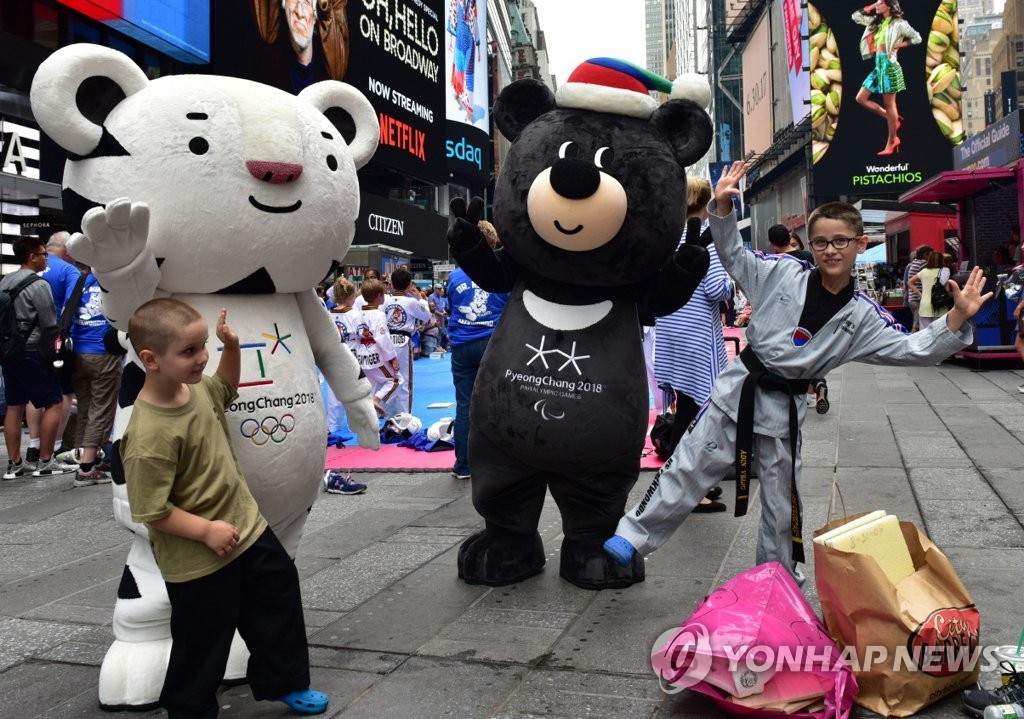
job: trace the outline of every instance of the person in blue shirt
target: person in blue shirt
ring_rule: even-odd
[[[121,356],[109,353],[103,339],[112,328],[102,312],[100,286],[95,276],[88,272],[78,307],[68,307],[67,311],[74,312],[70,333],[74,355],[73,387],[78,399],[78,413],[75,428],[75,447],[81,449],[81,459],[74,481],[74,486],[85,486],[110,482],[112,477],[97,464],[98,449],[107,442],[112,429],[122,371]]]
[[[467,480],[471,478],[468,455],[469,413],[475,379],[488,342],[497,324],[508,297],[508,293],[488,293],[473,282],[461,268],[457,268],[448,276],[447,297],[450,314],[448,333],[451,350],[451,362],[453,381],[456,393],[456,415],[454,425],[455,463],[452,473],[453,478]],[[498,244],[497,233],[488,221],[480,221],[478,226],[492,248]]]
[[[70,297],[81,274],[66,249],[66,244],[70,236],[68,232],[62,231],[53,234],[49,239],[46,245],[46,250],[48,254],[47,268],[39,275],[49,283],[53,295],[56,312],[59,318],[66,303]]]
[[[436,327],[436,331],[433,335],[435,338],[433,345],[441,349],[446,351],[449,345],[446,325],[449,318],[449,310],[450,306],[448,298],[445,295],[445,288],[439,285],[433,287],[432,293],[428,297],[428,303],[434,316],[434,323]],[[429,355],[430,351],[424,354]],[[431,347],[432,352],[435,347]]]

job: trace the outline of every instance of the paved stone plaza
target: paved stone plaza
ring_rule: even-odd
[[[332,696],[326,717],[367,718],[498,717],[724,717],[714,705],[688,692],[670,696],[661,692],[647,658],[655,637],[682,622],[712,588],[752,565],[758,508],[756,498],[742,521],[728,513],[692,516],[667,545],[648,559],[646,582],[625,590],[583,591],[559,579],[557,572],[561,534],[557,509],[549,499],[540,527],[550,558],[544,574],[504,589],[468,586],[455,577],[458,544],[482,525],[470,502],[470,485],[437,473],[358,474],[370,489],[361,496],[322,495],[312,510],[298,558],[311,651],[313,686]],[[805,534],[824,523],[830,483],[839,479],[849,512],[882,509],[916,523],[949,555],[981,611],[983,645],[1016,643],[1024,623],[1024,475],[1024,396],[1016,390],[1024,378],[1022,370],[981,371],[949,362],[938,367],[908,369],[851,365],[829,376],[833,410],[826,416],[809,415],[804,427],[802,488]],[[112,521],[109,486],[73,489],[69,476],[6,481],[0,488],[0,719],[110,717],[96,706],[98,668],[111,638],[111,613],[129,539]],[[253,702],[245,685],[223,690],[221,717],[296,717],[284,705]],[[966,717],[954,697],[918,714],[927,718]],[[633,497],[645,491],[651,473],[642,475]],[[726,482],[724,499],[732,509],[734,485]],[[817,608],[812,572],[806,591]],[[856,717],[876,716],[858,709]]]

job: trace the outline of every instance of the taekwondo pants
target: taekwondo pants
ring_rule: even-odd
[[[648,554],[664,544],[706,494],[735,464],[736,423],[710,401],[698,415],[692,428],[682,439],[669,459],[656,474],[637,506],[629,510],[619,522],[616,533],[626,539],[642,554]],[[788,438],[754,434],[754,451],[760,487],[761,513],[756,552],[756,564],[777,561],[787,568],[801,587],[806,576],[792,558],[790,469],[794,461],[798,483],[802,464],[799,456],[800,442],[798,438],[798,456],[791,458]]]

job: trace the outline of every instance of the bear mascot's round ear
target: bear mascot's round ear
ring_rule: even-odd
[[[535,79],[523,79],[512,83],[502,90],[495,102],[492,111],[495,124],[507,139],[514,141],[525,127],[542,115],[556,108],[555,96],[545,84]]]
[[[697,103],[690,100],[681,99],[668,101],[658,107],[652,115],[650,120],[667,138],[679,163],[684,167],[690,166],[705,154],[713,142],[713,127],[709,116]]]
[[[110,112],[125,98],[143,90],[149,81],[141,69],[126,55],[111,49],[93,44],[82,43],[67,46],[56,51],[40,65],[33,79],[30,96],[33,113],[43,131],[63,148],[80,157],[88,156],[98,148],[104,135],[103,123]]]
[[[379,125],[376,113],[368,100],[352,86],[341,82],[328,80],[316,83],[302,90],[297,97],[311,104],[325,114],[342,135],[348,145],[357,169],[362,167],[370,160],[379,143]]]

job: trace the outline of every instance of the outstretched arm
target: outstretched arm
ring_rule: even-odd
[[[954,307],[946,315],[947,326],[951,332],[957,333],[963,325],[974,316],[985,302],[993,296],[992,292],[982,294],[985,284],[984,271],[979,267],[975,267],[961,289],[954,280],[947,281],[947,289],[954,298]]]

